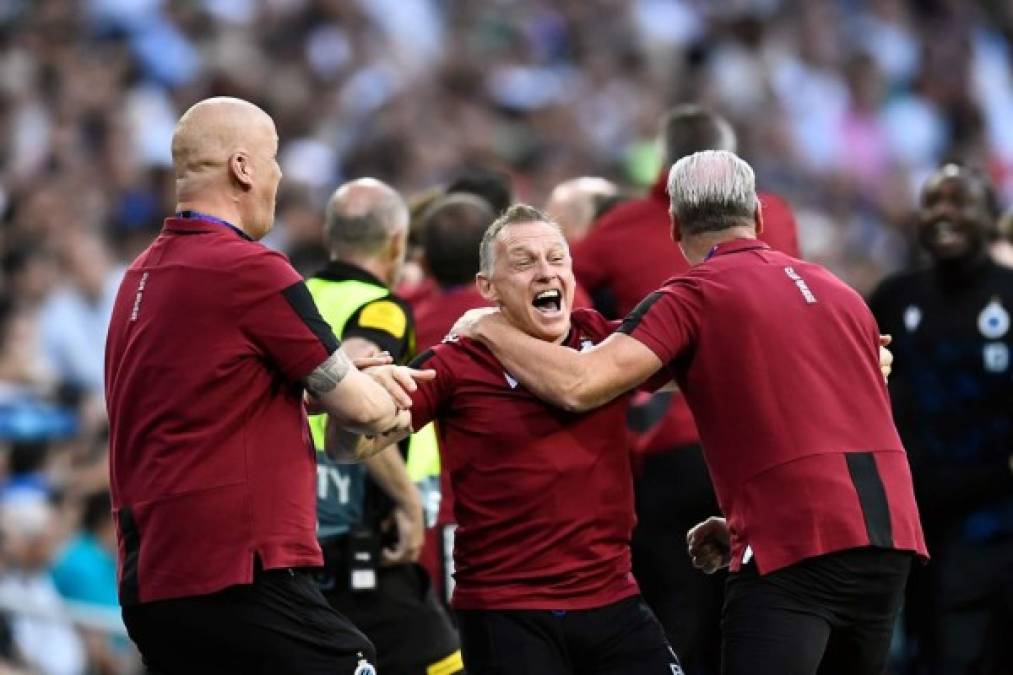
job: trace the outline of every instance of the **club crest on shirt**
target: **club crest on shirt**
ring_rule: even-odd
[[[994,296],[981,312],[978,317],[978,328],[981,334],[987,339],[992,340],[996,340],[1004,336],[1008,331],[1010,327],[1010,315],[1002,305],[999,300],[998,296]]]
[[[903,322],[906,328],[909,333],[914,332],[920,324],[922,317],[922,312],[918,306],[914,305],[909,305],[905,310],[903,316]]]
[[[364,660],[360,660],[356,669],[352,675],[376,675],[377,671],[371,664]]]
[[[508,373],[504,371],[505,380],[511,389],[515,389],[518,385],[518,381],[514,378]]]
[[[593,341],[589,339],[582,339],[580,343],[580,347],[579,352],[585,352],[592,348],[594,345]]]

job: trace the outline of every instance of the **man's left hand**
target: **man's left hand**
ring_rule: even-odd
[[[879,349],[880,369],[884,379],[887,383],[892,370],[893,356],[892,352],[886,348],[892,341],[892,335],[879,335]]]
[[[412,505],[409,509],[398,507],[392,512],[398,535],[397,541],[393,546],[385,548],[381,551],[381,565],[386,566],[416,562],[420,555],[424,540],[424,524],[421,503]]]

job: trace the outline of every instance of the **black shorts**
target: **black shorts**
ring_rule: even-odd
[[[437,599],[424,569],[414,563],[377,568],[377,590],[353,592],[348,589],[347,575],[340,577],[344,584],[338,584],[338,578],[324,574],[316,575],[324,596],[332,607],[346,616],[371,639],[377,651],[377,669],[383,675],[453,675],[462,672],[459,639],[446,611]]]
[[[309,573],[301,570],[278,569],[257,572],[253,584],[233,586],[212,594],[152,602],[123,607],[123,616],[130,638],[137,644],[149,673],[155,675],[221,673],[317,675],[359,675],[375,671],[364,663],[375,663],[373,645],[359,630],[327,604]]]
[[[456,612],[461,635],[464,660],[468,675],[683,675],[678,659],[666,640],[662,627],[641,598],[634,596],[600,608],[572,611],[526,610],[460,610]]]
[[[722,675],[881,675],[885,668],[892,635],[913,558],[912,553],[876,548],[859,548],[811,558],[762,576],[751,563],[728,577],[723,618]]]

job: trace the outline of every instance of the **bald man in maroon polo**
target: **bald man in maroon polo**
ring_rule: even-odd
[[[512,327],[493,310],[474,310],[455,330],[488,346],[510,374],[538,396],[574,412],[600,406],[664,369],[676,379],[694,413],[718,499],[727,519],[712,519],[691,531],[690,550],[696,564],[711,570],[731,564],[724,614],[723,672],[727,675],[879,675],[883,670],[912,557],[927,557],[905,451],[892,421],[888,395],[877,364],[878,328],[862,297],[824,269],[774,251],[754,237],[762,222],[751,167],[730,152],[706,151],[679,160],[669,175],[672,231],[693,268],[647,297],[625,320],[620,330],[597,346],[579,353],[530,338]]]

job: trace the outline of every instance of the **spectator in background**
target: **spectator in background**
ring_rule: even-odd
[[[8,296],[21,307],[38,308],[45,300],[58,280],[58,271],[54,258],[46,248],[32,244],[23,246],[16,245],[7,248],[3,257],[3,271],[4,285]]]
[[[998,236],[991,247],[991,251],[992,255],[997,262],[1008,267],[1013,267],[1013,210],[1007,212],[999,219],[998,228]]]
[[[86,496],[83,501],[81,531],[63,547],[52,569],[53,580],[61,595],[67,599],[109,607],[118,607],[116,576],[116,545],[115,529],[111,513],[111,504],[108,491],[101,491]]]
[[[64,599],[108,610],[119,620],[116,575],[116,561],[117,545],[109,492],[104,490],[85,496],[82,504],[81,529],[61,549],[50,572],[57,590]],[[101,673],[117,674],[130,672],[138,666],[136,654],[130,647],[126,638],[111,638],[96,630],[84,629],[82,635],[91,667]]]
[[[935,172],[923,186],[917,238],[932,259],[928,268],[900,273],[881,283],[869,300],[882,332],[891,334],[896,358],[890,384],[896,422],[910,456],[915,485],[933,563],[913,574],[906,615],[913,628],[918,671],[935,675],[963,675],[980,655],[991,604],[1001,595],[1002,577],[1013,569],[1013,383],[1011,313],[1013,309],[1013,270],[994,263],[987,251],[999,213],[989,180],[978,171],[948,163]]]
[[[487,201],[469,193],[450,193],[433,203],[423,217],[424,268],[437,284],[437,290],[413,305],[417,326],[418,349],[420,353],[439,343],[459,316],[469,309],[488,305],[475,286],[475,277],[479,269],[479,246],[485,231],[495,218],[495,214]]]
[[[496,216],[504,212],[513,201],[513,192],[509,175],[500,171],[478,166],[474,166],[458,171],[456,176],[446,185],[445,194],[460,193],[473,194],[485,200],[491,207]]]
[[[568,180],[556,186],[551,192],[545,207],[545,213],[562,227],[568,243],[572,246],[585,238],[601,211],[601,206],[618,195],[618,187],[610,181],[596,177],[582,177]]]
[[[451,193],[435,200],[423,214],[421,224],[423,243],[423,267],[436,284],[428,295],[416,298],[412,305],[416,321],[417,349],[420,354],[441,343],[455,321],[467,310],[489,305],[476,288],[475,279],[480,267],[479,251],[484,232],[495,219],[494,211],[486,200],[470,193]],[[452,547],[447,540],[447,526],[454,522],[452,485],[446,471],[441,473],[441,505],[435,528],[428,529],[421,562],[429,571],[442,597],[449,597],[446,586],[449,581],[448,571],[452,568]]]
[[[63,269],[67,272],[66,282],[50,296],[40,310],[39,321],[42,344],[62,381],[92,397],[101,397],[104,383],[103,360],[95,356],[103,352],[107,330],[117,289],[122,275],[122,268],[114,263],[107,247],[98,235],[82,234],[71,238],[65,244],[62,254]]]
[[[53,557],[55,513],[47,498],[37,493],[21,491],[0,500],[0,532],[2,536],[5,568],[0,576],[0,603],[6,611],[19,610],[11,622],[13,638],[17,652],[31,671],[45,675],[84,675],[86,668],[86,655],[83,642],[70,624],[62,617],[63,607],[59,594],[48,572]]]
[[[640,440],[635,450],[643,456],[643,466],[637,481],[638,525],[633,538],[634,571],[645,597],[658,616],[690,673],[717,673],[720,642],[719,620],[723,595],[723,578],[719,575],[701,579],[685,554],[682,533],[719,509],[699,444],[697,429],[683,396],[660,393],[650,408],[666,412]],[[736,151],[736,136],[730,124],[719,115],[693,104],[674,107],[665,118],[660,140],[665,150],[665,167],[647,196],[621,204],[608,212],[585,239],[573,249],[574,272],[598,300],[625,316],[647,295],[671,277],[686,273],[690,266],[670,235],[669,199],[667,193],[668,168],[683,157],[707,149]],[[759,233],[760,240],[789,255],[798,256],[795,222],[786,203],[774,194],[758,193],[763,215],[763,231]]]

